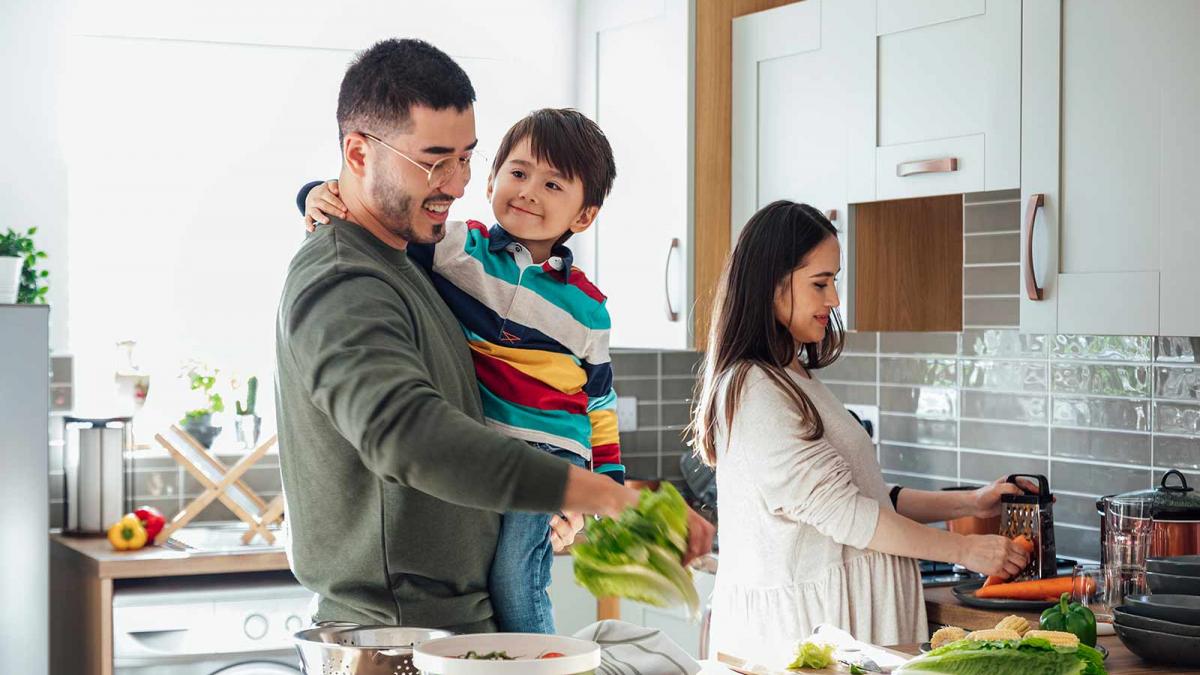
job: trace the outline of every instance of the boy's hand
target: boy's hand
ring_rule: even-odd
[[[314,187],[307,195],[305,201],[305,221],[306,231],[313,232],[316,228],[316,223],[329,224],[328,215],[335,215],[344,219],[348,214],[344,204],[341,200],[337,180],[331,180]]]
[[[584,528],[584,519],[582,515],[577,513],[564,513],[552,517],[550,524],[550,538],[554,552],[560,552],[573,542],[577,533]]]

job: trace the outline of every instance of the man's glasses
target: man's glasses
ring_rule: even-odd
[[[472,153],[464,157],[446,156],[429,165],[415,160],[376,136],[363,132],[359,132],[365,137],[385,147],[411,163],[426,173],[429,187],[437,189],[447,184],[461,172],[469,179],[471,174],[471,166],[476,157],[476,153]]]

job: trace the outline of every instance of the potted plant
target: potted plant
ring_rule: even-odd
[[[22,304],[44,303],[48,287],[38,284],[49,276],[49,271],[36,269],[37,261],[47,257],[46,253],[37,249],[31,237],[36,233],[37,228],[31,228],[23,234],[10,229],[4,234],[0,235],[0,304],[10,304],[14,302]]]
[[[255,448],[259,437],[261,426],[261,419],[256,413],[256,403],[258,380],[256,376],[251,376],[247,381],[246,403],[244,407],[240,400],[235,402],[236,417],[235,422],[237,441],[247,449]]]
[[[198,393],[205,405],[186,412],[181,422],[185,430],[206,448],[211,447],[211,443],[221,431],[221,427],[213,425],[213,414],[224,412],[223,400],[220,394],[214,391],[218,369],[210,369],[204,364],[193,361],[186,364],[183,375],[189,379],[190,390]]]

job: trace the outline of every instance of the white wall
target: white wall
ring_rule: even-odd
[[[38,267],[50,270],[48,301],[52,305],[50,338],[53,351],[63,351],[67,344],[67,252],[66,167],[60,142],[58,112],[69,5],[64,2],[37,2],[33,0],[7,0],[0,4],[0,84],[6,100],[0,110],[0,232],[10,228],[23,231],[36,226],[39,231],[34,237],[36,245],[50,256]]]
[[[340,79],[353,53],[384,37],[421,37],[446,50],[466,68],[476,89],[479,147],[493,150],[507,126],[534,107],[573,105],[575,4],[558,0],[494,3],[485,1],[300,3],[271,1],[252,4],[221,1],[186,6],[146,2],[96,3],[77,13],[69,43],[66,129],[69,166],[71,349],[76,355],[77,411],[91,416],[115,411],[112,393],[114,342],[125,337],[137,339],[140,365],[151,372],[150,394],[140,427],[149,431],[175,420],[189,404],[178,366],[188,357],[198,357],[244,376],[255,373],[268,385],[273,367],[274,316],[286,266],[304,234],[293,196],[305,180],[336,175],[339,164],[335,110]],[[490,220],[482,177],[477,177],[451,216]],[[270,385],[260,393],[261,414],[273,425]]]

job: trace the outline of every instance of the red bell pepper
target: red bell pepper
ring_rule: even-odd
[[[141,522],[146,531],[148,540],[152,542],[165,525],[165,519],[161,512],[155,508],[150,506],[143,506],[136,509],[133,513]]]

